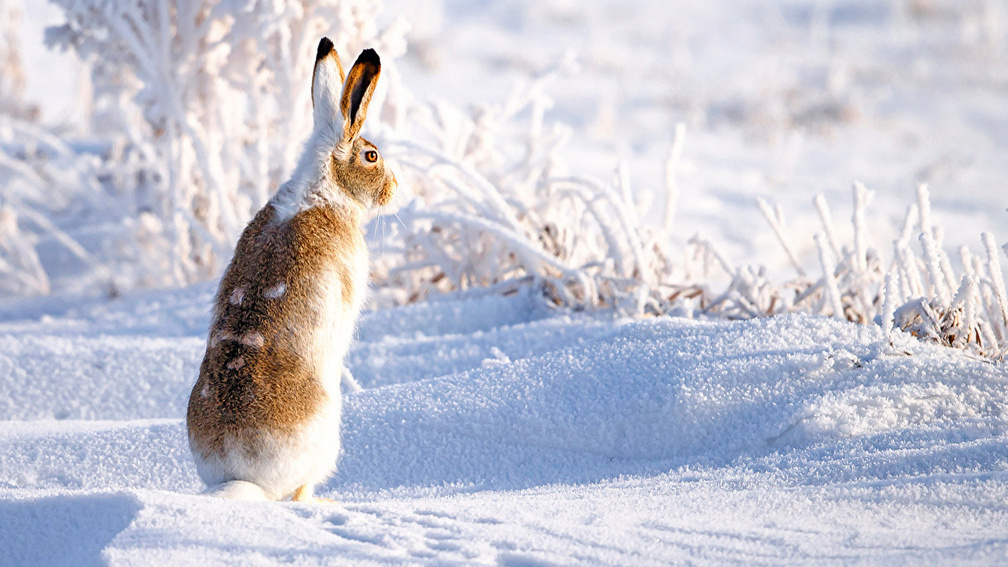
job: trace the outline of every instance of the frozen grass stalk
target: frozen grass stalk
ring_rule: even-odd
[[[865,210],[873,194],[867,190],[862,183],[858,182],[854,184],[853,193],[854,209],[852,217],[852,223],[854,228],[855,258],[856,265],[859,272],[864,273],[867,269],[867,243],[868,237],[865,216]]]
[[[830,247],[836,257],[843,257],[835,233],[835,229],[828,205],[822,194],[815,196],[813,201],[818,213],[822,227]]]
[[[911,204],[907,209],[903,224],[898,241],[902,245],[908,245],[912,239],[915,226],[919,218],[918,208],[916,204]]]
[[[902,299],[899,289],[899,276],[897,270],[891,270],[887,273],[885,283],[883,309],[881,323],[882,329],[887,335],[889,342],[892,343],[894,339],[895,309],[897,305]]]
[[[983,232],[981,236],[987,258],[987,266],[988,276],[992,284],[999,311],[1000,318],[996,322],[998,328],[1005,329],[1008,325],[1008,293],[1007,295],[996,244],[993,235],[989,232]]]
[[[764,217],[770,225],[774,232],[779,242],[787,255],[790,262],[799,276],[805,277],[805,272],[798,261],[792,249],[788,244],[783,232],[780,220],[775,212],[770,206],[766,200],[759,198],[757,200],[758,206]]]
[[[840,294],[834,274],[836,269],[822,233],[816,233],[814,237],[819,253],[819,258],[823,271],[823,280],[825,284],[827,302],[835,318],[846,320],[840,298]]]
[[[930,231],[922,231],[919,236],[919,240],[924,253],[924,257],[927,268],[928,281],[931,293],[941,305],[949,305],[949,290],[946,284],[944,273],[940,265],[940,256],[936,248],[936,244]]]
[[[680,162],[686,135],[686,127],[685,123],[680,122],[676,124],[674,138],[670,154],[665,165],[665,178],[666,198],[663,228],[667,234],[671,234],[673,228],[675,215],[679,197],[677,177]]]

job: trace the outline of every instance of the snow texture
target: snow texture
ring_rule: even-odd
[[[181,417],[204,344],[210,286],[162,294],[148,293],[113,302],[90,300],[69,308],[50,297],[1,307],[0,408],[0,564],[90,563],[141,564],[397,563],[604,564],[847,562],[899,563],[965,561],[996,563],[1008,557],[1008,376],[1003,367],[896,332],[892,343],[880,328],[800,315],[742,322],[661,318],[639,321],[545,313],[529,295],[425,303],[367,314],[348,363],[364,390],[347,397],[340,469],[318,492],[337,501],[331,504],[242,503],[201,496]]]

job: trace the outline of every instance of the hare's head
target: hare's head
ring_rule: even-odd
[[[314,131],[313,138],[318,142],[315,146],[315,156],[322,159],[317,171],[337,186],[335,190],[340,191],[362,206],[386,205],[390,200],[397,185],[394,174],[389,170],[376,146],[359,135],[381,71],[379,55],[372,49],[364,49],[346,76],[333,43],[326,37],[319,42],[312,80],[312,92]]]

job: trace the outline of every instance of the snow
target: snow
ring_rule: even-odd
[[[745,322],[667,317],[640,319],[550,310],[528,288],[509,296],[454,295],[411,306],[366,312],[345,362],[363,389],[346,395],[339,471],[317,491],[335,502],[314,504],[237,502],[205,497],[185,440],[184,409],[202,357],[216,281],[179,289],[138,291],[113,300],[66,294],[28,299],[0,298],[0,565],[501,564],[1005,564],[1008,560],[1008,375],[1005,364],[865,326],[798,314]],[[683,241],[698,232],[726,247],[731,257],[787,269],[787,258],[756,211],[756,196],[781,204],[790,217],[782,230],[792,237],[816,230],[811,196],[822,192],[838,219],[846,215],[848,187],[858,179],[877,193],[867,221],[881,244],[896,235],[917,182],[928,180],[949,250],[989,229],[998,244],[1007,241],[1003,180],[1008,173],[1008,126],[1004,120],[1008,14],[998,1],[750,0],[696,3],[598,1],[589,9],[568,0],[499,3],[385,2],[413,25],[410,49],[400,63],[403,83],[418,97],[466,106],[505,100],[506,93],[572,52],[581,70],[551,84],[549,116],[573,129],[566,157],[575,173],[604,177],[624,158],[635,188],[655,186],[679,121],[689,126],[678,174],[676,233]],[[73,121],[74,62],[40,49],[38,30],[54,13],[27,2],[25,35],[29,94],[49,121]],[[812,237],[796,253],[803,263],[817,254]],[[665,210],[660,195],[650,211]]]
[[[322,564],[329,563],[666,564],[670,562],[997,562],[1008,554],[1008,373],[999,365],[898,334],[892,344],[879,328],[799,315],[744,322],[663,318],[638,321],[545,311],[529,294],[440,301],[368,313],[348,361],[363,390],[345,398],[344,451],[337,474],[318,491],[335,503],[305,504],[236,502],[201,496],[181,417],[203,348],[212,285],[166,293],[147,292],[115,301],[79,299],[69,311],[43,299],[0,306],[0,391],[4,392],[0,415],[0,564],[46,564],[48,551],[74,565],[101,560],[116,564]],[[144,318],[166,322],[155,330]]]

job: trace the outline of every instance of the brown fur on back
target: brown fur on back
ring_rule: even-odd
[[[331,279],[336,272],[342,304],[351,302],[357,291],[353,289],[353,268],[343,260],[360,255],[365,245],[356,217],[328,206],[312,207],[281,223],[273,207],[267,204],[247,226],[236,247],[235,254],[221,282],[215,302],[214,318],[200,374],[189,399],[187,419],[192,445],[203,453],[223,455],[226,436],[242,441],[253,450],[258,431],[268,430],[274,433],[293,433],[298,425],[310,420],[326,402],[321,356],[313,347],[313,335],[325,321],[323,290],[317,282]]]

